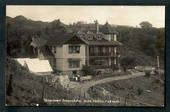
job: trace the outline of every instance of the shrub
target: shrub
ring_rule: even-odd
[[[90,66],[88,66],[84,65],[82,69],[83,73],[84,71],[84,76],[89,75],[96,75],[96,69],[94,67]]]
[[[150,75],[150,71],[145,71],[145,77],[150,77],[151,73]]]
[[[160,79],[156,79],[155,78],[154,83],[159,84],[161,83]]]
[[[143,93],[143,89],[139,88],[138,87],[137,92],[138,96],[142,94]]]
[[[131,66],[135,66],[136,62],[136,57],[132,56],[126,56],[128,57],[123,57],[125,58],[121,59],[121,66],[127,67]]]
[[[114,71],[119,69],[118,66],[114,65],[112,65],[112,70]]]

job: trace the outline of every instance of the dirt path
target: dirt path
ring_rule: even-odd
[[[95,81],[94,80],[86,82],[82,84],[80,84],[76,87],[72,89],[72,92],[79,96],[80,97],[90,98],[90,97],[87,91],[88,91],[89,88],[98,84],[101,84],[110,82],[119,80],[123,80],[127,79],[134,78],[142,76],[146,75],[145,74],[144,72],[132,72],[132,74],[130,75],[120,76],[116,76],[110,77]]]

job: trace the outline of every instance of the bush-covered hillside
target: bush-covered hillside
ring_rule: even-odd
[[[72,94],[67,92],[67,90],[63,89],[63,87],[58,83],[54,84],[56,85],[51,86],[51,84],[46,82],[43,76],[36,76],[35,74],[31,73],[25,68],[23,67],[13,59],[7,58],[6,69],[6,105],[11,106],[36,106],[36,104],[37,104],[41,105],[39,106],[46,105],[46,106],[50,104],[48,104],[43,101],[43,98],[50,99],[66,99],[73,98],[73,96]],[[59,103],[58,105],[60,105]],[[62,105],[64,105],[63,103]]]
[[[157,56],[160,56],[162,66],[164,63],[164,45],[165,41],[164,28],[152,28],[152,27],[147,29],[143,28],[138,28],[122,26],[119,26],[116,28],[118,32],[118,40],[123,43],[123,47],[122,45],[121,50],[122,58],[120,59],[129,59],[129,60],[133,59],[133,62],[134,62],[138,65],[155,65]],[[133,64],[135,63],[131,63]]]
[[[79,30],[86,30],[93,29],[94,31],[94,24],[90,23],[90,24],[83,23],[83,24],[78,22],[73,24],[67,25],[63,23],[58,19],[48,23],[46,22],[38,21],[34,21],[21,16],[14,17],[16,18],[7,17],[7,52],[8,56],[13,57],[28,57],[32,56],[36,57],[36,54],[33,53],[33,49],[30,45],[32,37],[34,36],[38,36],[42,38],[49,39],[47,38],[53,37],[59,33],[72,32]],[[146,24],[140,24],[142,28],[127,26],[120,26],[112,25],[113,29],[114,27],[118,33],[118,41],[119,41],[124,44],[121,48],[121,62],[127,59],[127,63],[130,62],[131,62],[130,65],[155,65],[156,63],[156,56],[160,56],[162,66],[163,64],[164,66],[164,57],[165,35],[165,29],[163,28],[155,28],[150,25],[150,24],[147,26],[146,22],[140,22]],[[101,29],[103,25],[99,25]],[[127,64],[123,63],[121,64]]]

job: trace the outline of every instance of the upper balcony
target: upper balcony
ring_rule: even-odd
[[[104,52],[100,52],[98,53],[89,53],[89,57],[119,57],[120,55],[120,53],[118,51],[117,53],[111,52],[112,53],[107,52],[103,53]]]

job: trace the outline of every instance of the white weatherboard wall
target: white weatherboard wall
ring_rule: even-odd
[[[56,55],[55,53],[56,61],[56,69],[60,71],[66,71],[75,70],[79,70],[81,69],[84,64],[85,66],[85,57],[86,59],[85,48],[86,46],[81,44],[80,47],[80,53],[69,53],[69,45],[67,44],[62,45],[64,46],[57,46],[56,49]],[[80,59],[80,67],[78,68],[69,68],[69,64],[68,59],[71,58]]]
[[[56,59],[56,70],[63,71],[63,46],[57,46],[56,49],[55,57]]]
[[[69,53],[69,45],[67,44],[65,45],[63,45],[63,50],[66,52],[63,52],[63,55],[64,59],[74,58],[78,59],[79,57],[80,61],[80,67],[78,68],[69,68],[69,62],[66,60],[64,60],[63,66],[64,66],[63,70],[65,71],[66,70],[81,70],[83,65],[85,65],[85,60],[86,56],[85,51],[85,45],[82,45],[81,43],[80,48],[80,53]]]

